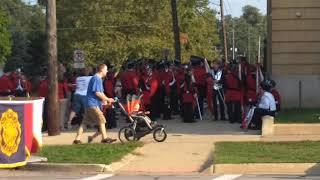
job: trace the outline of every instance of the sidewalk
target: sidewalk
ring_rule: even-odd
[[[119,169],[116,173],[126,173],[133,174],[137,173],[142,174],[164,174],[179,174],[198,173],[205,170],[211,166],[213,158],[213,154],[214,142],[225,141],[293,141],[309,139],[312,140],[320,140],[320,136],[301,137],[291,136],[275,137],[261,138],[258,131],[253,131],[243,132],[243,130],[239,128],[240,124],[231,124],[227,121],[211,121],[208,117],[204,117],[205,120],[190,124],[180,122],[180,119],[176,118],[175,120],[159,121],[159,123],[166,125],[166,130],[168,134],[168,137],[166,141],[162,143],[158,143],[153,140],[152,135],[148,135],[140,140],[146,144],[141,148],[139,150],[139,155],[134,158],[128,163]],[[71,144],[75,137],[76,133],[74,130],[70,132],[64,132],[59,136],[49,137],[45,135],[43,140],[45,145],[66,144]],[[114,129],[108,132],[108,135],[113,138],[117,138],[118,129]],[[87,142],[87,137],[93,133],[93,131],[89,132],[86,132],[82,138],[83,142]],[[102,139],[98,137],[94,142],[98,142]],[[126,124],[120,123],[119,128]]]
[[[153,140],[152,135],[148,135],[140,140],[146,144],[138,150],[140,155],[135,157],[131,162],[119,169],[119,172],[126,173],[193,173],[201,171],[209,167],[212,162],[213,143],[217,141],[223,141],[227,140],[238,141],[256,141],[260,140],[260,137],[256,131],[243,132],[239,127],[239,124],[231,124],[227,121],[211,121],[208,117],[204,117],[205,120],[190,124],[181,122],[178,117],[173,120],[164,121],[160,120],[158,123],[165,124],[168,137],[166,141],[162,143],[158,143]],[[50,137],[45,134],[43,138],[44,145],[71,144],[75,137],[77,131],[71,131],[67,132],[62,132],[61,135]],[[118,129],[113,129],[108,132],[108,137],[117,138]],[[85,132],[82,138],[83,143],[87,141],[87,137],[93,133],[92,129],[90,132]],[[94,142],[98,142],[102,139],[98,137]],[[125,126],[125,123],[120,123],[119,127]]]

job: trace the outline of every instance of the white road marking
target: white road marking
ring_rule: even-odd
[[[232,175],[224,175],[211,179],[214,180],[232,180],[237,178],[243,175],[241,174],[234,174]]]
[[[112,177],[113,176],[115,175],[111,174],[98,174],[98,175],[86,178],[80,179],[81,180],[99,180]]]

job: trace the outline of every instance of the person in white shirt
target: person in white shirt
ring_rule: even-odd
[[[254,128],[252,129],[261,130],[262,126],[262,117],[267,115],[275,117],[276,108],[276,104],[275,100],[273,96],[270,92],[272,87],[271,80],[264,80],[260,85],[262,91],[262,95],[257,107],[257,108],[254,109],[254,113],[252,118],[252,122],[254,126]]]
[[[226,105],[224,101],[224,92],[223,87],[224,75],[221,63],[221,61],[217,60],[216,60],[212,62],[212,68],[210,73],[212,76],[214,80],[213,95],[213,100],[212,98],[214,109],[214,120],[218,120],[218,106],[219,104],[219,108],[220,120],[226,120],[225,115],[225,107]]]
[[[77,77],[76,82],[76,89],[74,94],[73,97],[72,109],[69,116],[68,127],[69,130],[71,127],[71,123],[73,118],[84,113],[86,104],[86,99],[87,91],[90,80],[92,76],[88,76],[89,72],[88,69],[83,69],[81,75],[82,76]]]

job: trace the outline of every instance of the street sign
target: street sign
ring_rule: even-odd
[[[84,64],[85,60],[85,56],[83,51],[81,50],[75,50],[73,55],[74,63],[74,68],[84,68],[85,66],[85,62]]]

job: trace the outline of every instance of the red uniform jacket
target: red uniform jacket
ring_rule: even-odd
[[[43,97],[47,98],[48,96],[48,80],[46,79],[41,81],[40,80],[40,84],[38,88],[38,95],[39,97]]]
[[[159,73],[160,78],[161,86],[164,86],[165,90],[166,96],[169,96],[170,94],[170,84],[173,80],[173,73],[170,71],[167,72],[163,71]]]
[[[67,94],[68,90],[67,82],[65,80],[64,82],[58,83],[58,95],[59,99],[62,99],[67,98]]]
[[[252,76],[251,72],[249,71],[247,75],[246,81],[247,87],[246,98],[245,96],[246,103],[256,103],[257,101],[256,85],[256,81]]]
[[[200,85],[205,86],[206,80],[206,70],[204,66],[196,66],[195,68],[194,66],[193,73],[194,77],[196,82],[195,81],[196,85]]]
[[[225,85],[226,89],[225,98],[226,102],[237,101],[241,101],[242,96],[241,87],[240,81],[237,74],[229,73],[228,73],[225,78]]]
[[[20,82],[23,89],[25,91],[29,93],[31,92],[32,88],[30,81],[26,80],[16,79],[15,84],[14,82],[15,91],[16,89],[19,85],[19,80],[22,81]]]
[[[186,81],[183,88],[182,97],[182,103],[192,103],[194,107],[195,105],[195,99],[194,94],[196,93],[192,86],[190,88],[190,86],[188,87],[186,83]]]
[[[5,75],[4,75],[0,77],[0,93],[4,93],[13,92],[14,90],[14,84],[12,80],[10,79],[11,78]]]
[[[274,97],[276,102],[276,105],[280,106],[281,104],[281,98],[280,94],[276,89],[272,89],[271,93]]]
[[[184,80],[185,75],[184,74],[184,70],[180,68],[176,70],[175,73],[174,73],[177,85],[178,94],[180,95],[181,94],[180,90],[181,91],[180,85],[181,86]]]
[[[104,93],[105,93],[107,97],[113,98],[114,96],[114,85],[112,80],[108,79],[104,81]]]
[[[147,90],[143,91],[143,95],[142,100],[144,105],[150,105],[151,103],[151,99],[155,94],[157,90],[159,85],[158,78],[156,74],[153,74],[147,78],[145,83],[147,88]]]
[[[120,79],[122,86],[123,89],[128,91],[132,91],[136,93],[138,92],[139,77],[138,76],[136,73],[137,72],[131,71],[125,71],[121,73]]]
[[[31,93],[32,87],[31,83],[29,82],[31,81],[25,80],[23,82],[22,80],[22,85],[25,91],[29,93]]]

